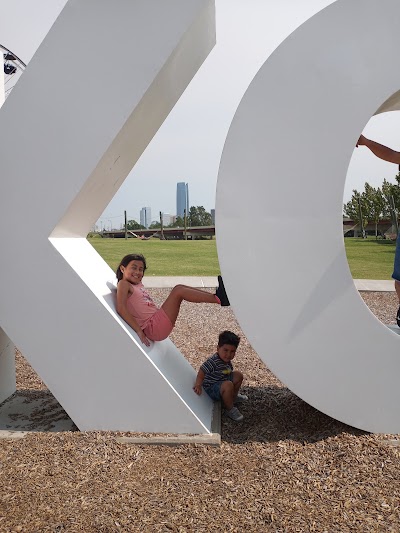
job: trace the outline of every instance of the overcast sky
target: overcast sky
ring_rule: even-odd
[[[101,217],[99,225],[119,228],[123,221],[124,209],[128,214],[128,218],[139,220],[140,207],[151,206],[153,220],[158,218],[159,211],[176,214],[176,183],[182,180],[189,183],[190,205],[203,205],[208,211],[215,207],[215,193],[219,162],[230,123],[244,93],[258,70],[279,42],[318,9],[333,2],[333,0],[264,0],[216,0],[217,32],[217,44],[143,155]],[[43,38],[65,4],[65,0],[0,0],[2,16],[0,20],[0,43],[10,49],[27,64]],[[354,188],[362,191],[365,181],[376,187],[380,186],[384,178],[393,182],[397,171],[395,166],[377,159],[364,147],[355,150],[348,172],[343,201],[348,201]],[[400,112],[393,112],[373,117],[364,130],[365,134],[400,151]]]

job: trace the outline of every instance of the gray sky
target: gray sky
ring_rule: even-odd
[[[217,32],[217,44],[117,194],[105,210],[100,220],[105,227],[120,227],[125,209],[129,217],[138,220],[141,207],[151,206],[153,220],[157,218],[159,211],[176,214],[176,183],[181,180],[189,183],[190,205],[202,205],[208,210],[215,207],[215,193],[219,162],[227,133],[236,109],[244,93],[257,71],[279,42],[310,15],[324,0],[282,0],[278,3],[274,0],[216,0]],[[13,51],[27,64],[43,38],[66,2],[62,0],[0,0],[1,12],[7,14],[0,19],[0,43]],[[398,169],[394,165],[378,160],[365,148],[355,149],[349,168],[344,194],[344,201],[348,201],[354,188],[362,191],[365,181],[376,187],[380,186],[384,178],[393,181]],[[378,141],[400,150],[400,112],[391,112],[372,118],[363,132]],[[325,0],[327,5],[334,0]]]

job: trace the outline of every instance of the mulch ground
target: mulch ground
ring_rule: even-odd
[[[246,419],[238,424],[222,416],[222,444],[220,448],[203,445],[163,446],[121,444],[115,441],[122,433],[94,432],[32,433],[20,440],[0,440],[0,531],[41,532],[246,532],[400,532],[400,447],[396,446],[398,436],[369,434],[342,424],[312,408],[284,387],[257,356],[242,333],[231,310],[217,306],[185,304],[171,338],[196,369],[207,356],[214,352],[218,333],[225,328],[236,332],[243,337],[233,364],[246,375],[244,389],[250,400],[240,408]],[[364,293],[363,297],[373,312],[385,323],[393,323],[398,303],[394,293]],[[21,355],[17,354],[18,389],[30,390],[33,396],[47,389]],[[153,297],[161,303],[168,290],[152,290]]]

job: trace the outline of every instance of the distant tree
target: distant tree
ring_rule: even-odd
[[[184,227],[184,222],[183,218],[178,216],[175,221],[171,224],[166,227],[176,228],[179,227]]]
[[[343,205],[343,213],[348,217],[353,220],[358,224],[363,225],[364,229],[368,223],[368,206],[366,205],[366,201],[365,194],[360,194],[357,190],[353,190],[353,193],[350,201]],[[359,197],[361,201],[361,216],[360,218]]]
[[[194,226],[208,226],[212,225],[212,218],[211,214],[207,212],[203,206],[191,206],[189,212],[189,224],[187,225]]]
[[[386,204],[385,207],[385,218],[391,218],[394,226],[398,226],[397,225],[398,214],[400,209],[400,172],[395,177],[397,183],[395,184],[388,182],[385,178],[382,187],[382,192],[384,196]],[[394,212],[392,206],[392,198],[394,203]]]
[[[149,227],[149,229],[157,229],[161,228],[161,223],[157,221],[153,221]]]
[[[366,181],[365,185],[365,189],[362,195],[362,202],[365,208],[366,214],[367,219],[374,222],[375,226],[375,236],[377,240],[378,234],[378,223],[383,217],[387,207],[386,204],[386,200],[380,188],[376,189],[370,185]]]
[[[130,230],[135,230],[146,229],[145,227],[134,220],[129,220],[127,223],[127,229]]]
[[[386,216],[390,216],[390,196],[393,196],[394,201],[396,209],[400,211],[400,173],[395,176],[397,183],[395,184],[391,183],[384,179],[382,187],[382,192],[386,200],[387,206]]]
[[[364,192],[360,194],[357,190],[353,190],[353,194],[350,201],[343,205],[343,213],[360,225],[360,219],[358,199],[360,197],[362,215],[364,227],[367,225],[368,221],[373,221],[375,224],[375,235],[377,236],[377,229],[379,221],[383,218],[391,218],[394,225],[400,210],[400,171],[395,177],[396,183],[391,183],[384,179],[381,188],[375,189],[366,182],[364,188]],[[393,198],[395,211],[392,210],[391,198]]]

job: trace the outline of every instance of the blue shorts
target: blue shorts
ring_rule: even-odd
[[[220,392],[223,381],[219,381],[214,383],[207,387],[203,386],[204,390],[209,396],[212,400],[216,401],[220,401],[222,400]],[[231,373],[229,379],[224,381],[233,381],[233,373]]]
[[[392,276],[393,279],[399,282],[400,282],[400,232],[399,234],[396,241],[396,246],[394,264],[394,270]]]

